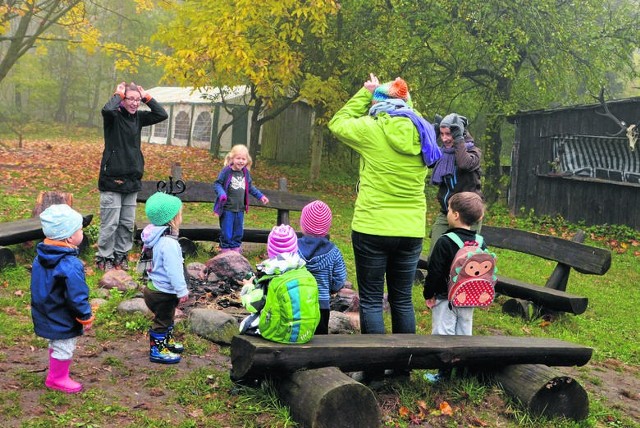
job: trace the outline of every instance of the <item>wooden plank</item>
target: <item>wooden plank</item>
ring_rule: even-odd
[[[35,217],[33,218],[0,223],[0,245],[11,245],[36,240],[44,239],[45,237],[42,231],[41,223],[39,218]],[[83,228],[88,226],[91,222],[94,214],[89,214],[84,216],[83,217]]]
[[[235,335],[231,343],[231,378],[238,380],[244,378],[259,378],[268,375],[286,375],[299,370],[326,367],[336,367],[346,372],[368,370],[395,369],[429,369],[464,366],[498,367],[515,364],[543,364],[551,366],[580,366],[589,362],[593,350],[588,347],[554,339],[526,337],[490,336],[448,336],[405,334],[358,334],[354,335],[317,335],[308,343],[301,345],[286,345],[268,341],[258,337]]]
[[[611,265],[611,251],[575,242],[565,239],[521,230],[488,226],[482,226],[482,235],[489,246],[511,250],[533,255],[549,260],[556,261],[572,267],[582,273],[602,275],[608,271]]]
[[[512,297],[528,300],[539,306],[556,311],[568,312],[578,315],[584,313],[588,305],[588,298],[571,294],[560,290],[530,284],[510,278],[498,275],[498,280],[495,287],[496,292]]]
[[[179,237],[189,239],[193,241],[208,241],[215,242],[219,241],[220,232],[220,228],[205,224],[184,224],[180,226]],[[243,241],[257,243],[267,243],[267,241],[270,230],[266,229],[244,229]],[[135,239],[140,239],[140,233],[148,223],[137,221],[134,234]],[[298,238],[303,236],[302,232],[297,232]]]
[[[250,198],[250,206],[292,211],[301,211],[304,206],[316,199],[309,196],[290,193],[286,191],[272,190],[261,190],[269,199],[269,205],[264,205],[252,196]],[[185,192],[177,195],[183,202],[207,202],[211,203],[215,202],[216,194],[212,183],[208,183],[193,181],[185,181],[186,187]],[[137,198],[137,202],[145,202],[151,195],[157,191],[157,181],[150,181],[146,180],[142,182],[142,188],[138,193]]]

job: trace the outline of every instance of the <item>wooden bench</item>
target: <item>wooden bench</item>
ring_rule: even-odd
[[[15,257],[12,251],[4,246],[24,243],[35,240],[40,240],[45,238],[41,225],[40,219],[36,217],[33,218],[0,223],[0,270],[5,266],[15,264]],[[83,228],[88,226],[93,218],[93,214],[83,215]]]
[[[137,196],[137,202],[145,202],[154,193],[172,186],[179,190],[184,186],[184,191],[175,195],[185,203],[192,203],[196,202],[212,204],[212,209],[217,196],[212,183],[193,181],[183,181],[179,184],[175,184],[181,179],[182,171],[179,164],[172,164],[171,173],[168,181],[148,180],[142,181],[142,187]],[[294,194],[287,191],[287,184],[285,179],[280,179],[278,184],[279,190],[261,190],[269,199],[269,203],[265,205],[251,195],[249,199],[249,206],[254,207],[277,210],[275,225],[290,224],[290,211],[301,211],[304,206],[316,199],[305,195]],[[180,228],[181,244],[185,253],[190,253],[194,248],[192,241],[207,241],[218,242],[220,234],[220,228],[210,224],[183,224]],[[266,243],[270,230],[245,228],[244,232],[243,241],[255,243]],[[136,221],[134,238],[140,240],[140,233],[149,222],[143,221]],[[301,236],[299,230],[297,235]]]
[[[590,360],[593,350],[587,347],[555,339],[527,337],[491,336],[449,336],[406,334],[357,334],[353,335],[316,335],[310,342],[300,345],[279,344],[257,337],[242,335],[234,336],[231,343],[231,377],[236,380],[248,377],[261,377],[267,374],[276,376],[289,374],[299,370],[326,367],[336,367],[345,372],[382,369],[434,369],[452,367],[498,367],[516,364],[543,364],[551,366],[582,366]]]
[[[605,275],[611,265],[611,251],[583,244],[584,235],[581,231],[571,240],[514,229],[488,226],[482,226],[482,234],[488,246],[515,251],[539,257],[557,262],[557,265],[543,286],[532,284],[505,276],[498,258],[498,280],[495,292],[515,298],[502,305],[505,312],[529,317],[528,301],[535,305],[535,317],[545,313],[562,312],[581,314],[586,310],[589,298],[568,293],[566,289],[571,268],[583,274]],[[419,268],[427,269],[427,259],[423,255],[419,262]]]

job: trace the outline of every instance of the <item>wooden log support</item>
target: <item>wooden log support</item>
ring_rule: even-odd
[[[6,247],[0,246],[0,270],[1,270],[6,267],[11,266],[16,266],[16,261],[15,256],[12,250],[11,249]]]
[[[563,417],[579,421],[585,419],[589,413],[589,406],[588,395],[582,386],[574,379],[561,373],[555,369],[541,364],[508,365],[494,373],[495,378],[507,393],[518,399],[527,410],[533,414],[550,418]]]
[[[428,369],[473,366],[487,367],[517,364],[544,364],[554,366],[582,366],[590,360],[592,353],[591,348],[554,339],[523,337],[491,336],[442,336],[407,334],[388,335],[380,334],[357,335],[318,335],[304,345],[286,345],[268,341],[258,337],[235,335],[231,343],[231,377],[236,380],[247,378],[260,378],[267,375],[282,376],[299,370],[326,367],[336,367],[345,372],[388,369]]]
[[[380,412],[373,392],[367,387],[351,378],[335,367],[326,367],[317,369],[298,371],[282,379],[278,386],[278,393],[280,398],[290,409],[292,417],[303,427],[310,428],[325,428],[380,427]]]

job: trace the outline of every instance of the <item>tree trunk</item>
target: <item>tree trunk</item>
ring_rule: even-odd
[[[322,128],[318,125],[314,125],[311,143],[311,153],[310,176],[310,184],[316,183],[320,177],[320,171],[322,158],[323,144],[323,132]]]
[[[257,167],[257,158],[259,146],[260,138],[260,131],[262,123],[259,118],[262,107],[262,98],[256,98],[253,108],[251,116],[251,120],[249,145],[249,149],[250,155],[253,161],[253,167]]]
[[[336,428],[369,427],[374,428],[380,426],[380,412],[374,394],[369,388],[354,380],[335,367],[319,368],[321,369],[299,371],[282,380],[278,387],[278,392],[282,401],[289,406],[292,416],[302,427],[311,428]]]
[[[495,373],[495,378],[502,386],[505,391],[516,398],[532,413],[550,418],[563,417],[578,421],[587,418],[589,411],[589,405],[587,393],[577,381],[560,373],[556,370],[545,365],[537,364],[517,365],[507,366]]]

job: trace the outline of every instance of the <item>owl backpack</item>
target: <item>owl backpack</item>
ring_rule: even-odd
[[[494,288],[497,280],[496,258],[494,254],[482,248],[483,244],[483,239],[481,235],[476,234],[474,241],[467,241],[463,243],[459,236],[452,232],[445,234],[460,247],[455,255],[451,266],[448,284],[448,299],[451,307],[487,307],[493,302],[495,294]]]

